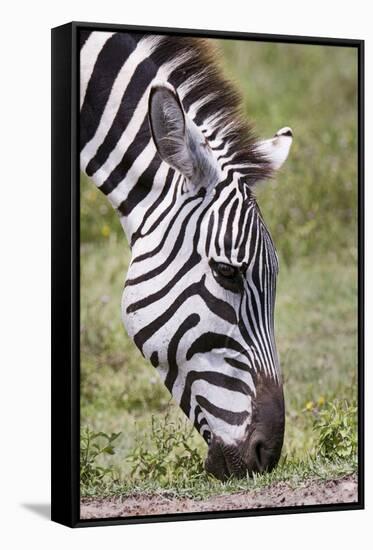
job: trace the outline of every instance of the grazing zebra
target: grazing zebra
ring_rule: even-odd
[[[292,141],[291,128],[283,128],[270,140],[258,141],[240,114],[240,99],[230,84],[222,77],[209,42],[199,38],[160,36],[132,32],[122,33],[81,31],[80,75],[80,134],[81,168],[107,197],[117,212],[131,248],[132,257],[122,298],[122,318],[127,331],[143,355],[150,360],[174,398],[208,444],[205,469],[220,479],[270,470],[277,464],[283,443],[284,425],[284,406],[282,382],[274,335],[274,307],[278,262],[275,248],[252,191],[254,184],[270,176],[286,160]]]

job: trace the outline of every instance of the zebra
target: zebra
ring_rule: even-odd
[[[278,462],[283,444],[285,419],[282,376],[274,337],[274,311],[278,257],[254,194],[254,185],[272,176],[286,159],[292,143],[292,129],[284,127],[268,140],[257,140],[250,125],[241,114],[241,99],[235,88],[222,74],[211,40],[193,37],[161,35],[135,32],[80,31],[80,168],[105,195],[117,212],[132,252],[121,302],[122,319],[128,335],[154,367],[174,399],[207,443],[206,471],[221,480],[272,470]]]

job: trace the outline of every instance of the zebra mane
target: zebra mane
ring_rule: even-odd
[[[251,185],[261,180],[271,177],[272,169],[270,162],[259,149],[259,140],[255,135],[252,126],[243,115],[241,96],[237,90],[224,76],[220,65],[217,49],[212,45],[210,40],[200,38],[164,36],[155,49],[152,55],[153,60],[160,66],[164,63],[172,61],[175,68],[168,79],[178,92],[182,101],[184,108],[212,145],[213,149],[217,151],[222,150],[220,162],[222,168],[233,167],[243,176],[246,184]]]

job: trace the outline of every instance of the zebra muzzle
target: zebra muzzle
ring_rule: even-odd
[[[242,478],[257,473],[270,472],[277,464],[280,457],[283,443],[285,423],[284,404],[282,386],[274,383],[269,380],[262,380],[256,386],[256,399],[253,403],[253,414],[252,421],[247,430],[246,435],[242,440],[234,444],[226,444],[221,437],[212,433],[205,465],[206,471],[219,479],[224,480],[230,477]]]
[[[231,477],[240,478],[253,475],[255,473],[261,473],[272,470],[276,465],[280,456],[281,448],[268,446],[264,438],[258,433],[254,432],[249,441],[239,445],[230,445],[224,444],[222,440],[218,438],[213,438],[209,448],[205,464],[206,471],[222,481],[226,480]]]

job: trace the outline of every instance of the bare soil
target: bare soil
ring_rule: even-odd
[[[178,498],[165,495],[136,495],[123,497],[99,498],[83,498],[81,502],[81,519],[120,517],[182,513],[193,512],[221,511],[275,507],[301,506],[319,504],[349,503],[356,502],[358,498],[357,489],[357,475],[352,475],[337,479],[326,481],[308,481],[297,488],[293,488],[283,481],[266,488],[256,489],[249,491],[211,497],[205,500],[196,500],[188,498]]]

